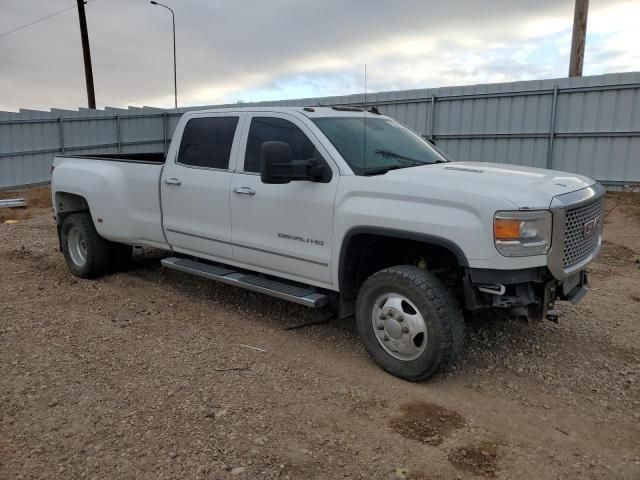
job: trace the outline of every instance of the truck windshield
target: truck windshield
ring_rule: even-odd
[[[313,121],[338,151],[349,165],[356,175],[368,175],[383,174],[390,170],[444,162],[448,161],[432,147],[428,142],[399,123],[387,118],[341,117],[324,117],[312,119]]]

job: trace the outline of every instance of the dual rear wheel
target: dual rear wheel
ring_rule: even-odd
[[[90,214],[86,212],[80,212],[69,215],[64,219],[61,229],[61,246],[68,267],[73,274],[82,278],[94,278],[106,273],[125,270],[130,264],[132,257],[132,246],[109,241],[101,237],[96,230]]]

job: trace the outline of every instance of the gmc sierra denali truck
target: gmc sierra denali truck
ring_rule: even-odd
[[[367,111],[342,107],[243,108],[188,112],[180,119],[167,154],[58,156],[52,174],[52,194],[61,250],[72,273],[85,279],[124,268],[131,259],[133,246],[155,247],[172,252],[162,260],[162,266],[274,296],[311,307],[333,306],[341,318],[354,315],[362,342],[375,362],[392,374],[411,381],[423,380],[452,363],[464,344],[463,310],[504,309],[517,316],[532,318],[555,317],[553,306],[557,299],[577,302],[586,293],[586,268],[600,250],[604,188],[593,180],[579,175],[542,169],[476,162],[453,162],[414,131],[372,109]]]

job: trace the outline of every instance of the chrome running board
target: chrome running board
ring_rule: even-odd
[[[165,267],[172,269],[243,288],[314,308],[318,308],[326,305],[328,301],[328,296],[322,293],[318,293],[310,288],[289,284],[282,281],[256,275],[243,273],[229,268],[196,261],[186,258],[170,257],[161,260],[161,264]]]

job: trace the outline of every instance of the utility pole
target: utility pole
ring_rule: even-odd
[[[578,77],[582,76],[584,58],[588,11],[589,0],[575,0],[575,4],[573,28],[569,70],[569,77]]]
[[[77,0],[78,14],[79,16],[83,53],[88,104],[88,109],[96,109],[94,86],[91,59],[85,11],[85,0]]]

